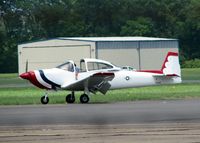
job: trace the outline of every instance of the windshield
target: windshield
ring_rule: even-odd
[[[74,72],[74,66],[71,62],[67,62],[58,66],[57,67],[57,68],[62,69],[67,71]]]

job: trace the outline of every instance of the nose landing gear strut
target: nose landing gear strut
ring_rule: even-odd
[[[72,93],[67,95],[66,98],[66,102],[69,103],[74,103],[75,102],[75,98],[74,91],[72,91]]]

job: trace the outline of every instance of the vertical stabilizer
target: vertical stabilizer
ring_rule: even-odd
[[[162,67],[161,71],[164,72],[162,73],[168,76],[177,76],[181,77],[181,73],[179,61],[178,53],[172,52],[168,52],[168,53],[162,66]]]

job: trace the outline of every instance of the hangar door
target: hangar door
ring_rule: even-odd
[[[19,68],[19,73],[25,72],[27,66],[28,70],[30,70],[56,67],[56,66],[65,62],[68,60],[72,60],[79,66],[80,59],[85,58],[90,58],[91,56],[91,49],[90,45],[84,45],[82,46],[78,45],[80,46],[54,47],[23,47],[21,52],[20,53],[19,64],[21,65]]]

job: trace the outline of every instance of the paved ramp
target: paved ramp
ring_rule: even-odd
[[[80,142],[85,143],[94,143],[92,142],[101,143],[108,143],[112,142],[119,143],[123,142],[130,143],[135,142],[140,143],[144,142],[153,143],[165,143],[172,142],[176,143],[179,142],[183,143],[192,142],[200,142],[200,100],[178,100],[176,101],[144,101],[123,103],[107,104],[94,104],[48,105],[37,105],[15,106],[0,106],[0,142],[24,143],[27,142],[31,143],[34,142],[47,142],[52,143],[57,142],[61,143],[68,142],[76,143]]]

